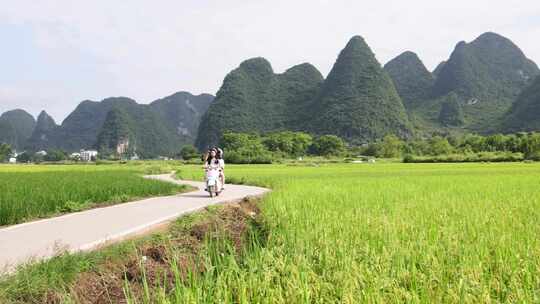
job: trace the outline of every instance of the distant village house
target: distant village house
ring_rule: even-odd
[[[95,160],[98,154],[98,152],[94,150],[81,150],[80,153],[80,159],[83,161],[87,161],[87,162]]]
[[[46,156],[47,154],[47,152],[43,150],[37,152],[34,154],[41,156]]]

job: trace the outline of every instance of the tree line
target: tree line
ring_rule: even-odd
[[[23,152],[16,155],[9,144],[5,143],[0,143],[0,162],[7,162],[11,157],[16,158],[17,163],[27,163],[32,162],[36,163],[43,162],[57,162],[67,160],[70,158],[68,154],[62,150],[56,149],[51,149],[46,151],[46,154],[34,153]]]
[[[429,138],[423,138],[404,141],[393,135],[387,135],[381,141],[373,143],[361,148],[359,152],[368,155],[387,158],[402,158],[406,162],[458,162],[491,161],[503,161],[540,160],[540,133],[532,132],[530,133],[519,133],[506,135],[500,134],[485,136],[474,134],[469,134],[458,136],[453,135],[449,136],[433,136]]]
[[[327,135],[318,137],[302,132],[283,131],[270,133],[263,135],[256,133],[245,133],[225,132],[221,138],[220,143],[220,147],[225,151],[224,156],[226,163],[247,164],[253,163],[264,164],[270,163],[277,159],[302,157],[307,155],[334,156],[339,156],[344,154],[347,150],[347,146],[344,140],[337,136],[333,135]],[[185,159],[197,158],[198,154],[194,146],[184,146],[180,154]]]
[[[220,145],[225,151],[225,161],[229,163],[269,163],[281,159],[294,159],[306,156],[339,157],[356,157],[361,156],[370,157],[402,159],[406,162],[463,162],[486,161],[516,161],[529,160],[540,161],[540,133],[519,133],[506,135],[500,134],[485,136],[473,134],[446,136],[437,135],[427,138],[418,138],[405,141],[394,135],[389,134],[377,142],[355,146],[348,145],[342,138],[334,135],[313,136],[305,132],[282,131],[265,134],[227,132],[221,137]],[[23,153],[16,155],[17,162],[23,163],[32,162],[56,162],[70,159],[69,155],[61,150],[48,150],[46,155]],[[201,154],[194,146],[188,145],[183,147],[175,157],[187,160],[200,158]],[[0,162],[6,162],[13,156],[13,152],[9,144],[1,143],[0,148]]]
[[[255,133],[240,133],[228,132],[223,135],[220,142],[221,147],[226,151],[225,160],[230,163],[270,163],[275,160],[296,158],[304,156],[345,157],[355,157],[362,156],[369,157],[402,159],[406,162],[447,162],[540,160],[540,133],[519,133],[507,135],[499,134],[485,136],[474,134],[441,136],[437,135],[426,138],[416,138],[409,140],[403,140],[394,135],[390,134],[378,141],[367,144],[355,146],[348,145],[342,138],[334,135],[315,136],[302,132],[282,131],[262,135]],[[191,145],[183,148],[184,159],[198,157],[197,150]]]

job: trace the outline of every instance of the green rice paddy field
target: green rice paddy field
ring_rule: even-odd
[[[143,179],[142,175],[149,166],[132,166],[106,165],[102,166],[90,165],[52,165],[46,166],[22,165],[0,165],[0,226],[14,224],[38,218],[48,217],[62,213],[77,211],[101,205],[125,202],[137,198],[161,195],[166,195],[185,190],[184,187],[152,180]]]
[[[540,164],[512,163],[492,164],[334,164],[315,166],[259,165],[227,166],[227,181],[265,186],[274,189],[260,204],[264,221],[264,240],[254,238],[240,259],[232,252],[222,251],[217,255],[211,239],[206,245],[209,258],[205,262],[205,273],[191,275],[189,280],[177,280],[173,290],[144,285],[146,297],[137,303],[483,303],[540,303]],[[69,293],[70,286],[77,276],[46,275],[56,264],[77,273],[67,256],[41,269],[41,274],[27,270],[28,275],[13,278],[0,286],[0,294],[12,294],[16,287],[23,292],[35,286],[32,282],[40,276],[40,287],[50,284]],[[201,179],[201,166],[182,166],[178,175],[187,179]],[[78,262],[85,271],[92,268],[91,264]]]
[[[312,167],[274,166],[227,166],[229,180],[267,186],[275,189],[262,203],[263,212],[271,231],[268,242],[251,253],[241,265],[231,262],[220,266],[214,280],[200,281],[183,292],[192,299],[203,297],[205,302],[282,303],[357,303],[366,302],[389,303],[459,303],[540,302],[540,164],[359,164]],[[199,178],[200,174],[198,167],[180,171],[183,178]]]

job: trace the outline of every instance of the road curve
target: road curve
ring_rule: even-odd
[[[11,272],[17,265],[31,261],[49,258],[65,250],[72,252],[91,250],[107,243],[120,240],[131,235],[135,235],[172,220],[180,216],[200,209],[210,205],[239,200],[249,196],[261,196],[270,190],[264,188],[239,185],[226,185],[226,189],[220,196],[212,198],[204,190],[204,183],[200,182],[174,180],[170,174],[146,176],[146,177],[163,181],[189,185],[198,188],[196,191],[171,196],[150,198],[61,216],[7,227],[0,230],[0,274]]]

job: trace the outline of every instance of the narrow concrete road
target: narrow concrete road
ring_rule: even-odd
[[[51,257],[61,251],[67,250],[71,252],[90,250],[106,243],[117,241],[131,235],[135,235],[172,220],[184,214],[192,212],[210,205],[238,200],[250,196],[260,196],[270,190],[258,187],[234,185],[226,185],[226,189],[220,196],[212,198],[204,190],[204,182],[179,181],[172,178],[169,174],[146,177],[164,181],[194,186],[199,190],[182,194],[164,197],[158,197],[75,213],[48,219],[11,226],[0,229],[0,273],[12,271],[16,265],[29,261],[42,259]]]

